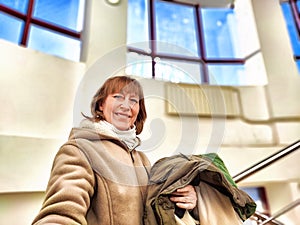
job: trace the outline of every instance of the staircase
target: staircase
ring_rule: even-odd
[[[289,155],[300,148],[300,139],[292,144],[266,158],[236,175],[232,177],[236,183],[238,183],[259,171],[260,171],[288,155]],[[300,199],[297,199],[281,209],[273,215],[269,216],[259,212],[255,212],[255,214],[245,223],[243,224],[248,225],[285,225],[276,219],[280,216],[300,205]]]

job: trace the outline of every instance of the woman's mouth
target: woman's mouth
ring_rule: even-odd
[[[131,116],[127,114],[121,113],[116,113],[114,114],[120,117],[127,118],[131,118]]]

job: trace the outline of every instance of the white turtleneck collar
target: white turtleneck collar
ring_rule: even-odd
[[[102,134],[116,138],[117,138],[127,145],[130,151],[140,145],[140,140],[136,135],[136,129],[135,125],[132,129],[123,131],[118,129],[112,124],[104,120],[102,120],[98,122],[93,122],[87,119],[85,119],[80,122],[80,127],[85,128],[95,129],[98,132]]]

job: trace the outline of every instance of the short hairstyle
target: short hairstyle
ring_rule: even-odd
[[[84,117],[94,122],[98,122],[101,120],[105,120],[103,113],[100,109],[100,107],[105,101],[108,95],[115,93],[124,92],[132,92],[139,96],[139,111],[135,122],[136,130],[136,134],[140,134],[142,132],[145,120],[146,120],[147,116],[143,91],[141,84],[135,79],[128,76],[113,76],[115,77],[108,78],[96,93],[93,98],[91,104],[91,111],[92,117],[88,117],[83,114]]]

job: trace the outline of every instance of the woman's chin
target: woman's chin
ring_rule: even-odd
[[[117,129],[121,131],[125,131],[130,129],[130,125],[128,124],[123,124],[117,123],[119,124],[113,124]]]

